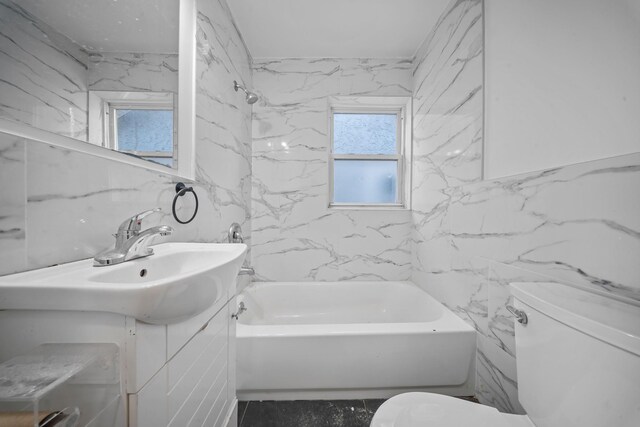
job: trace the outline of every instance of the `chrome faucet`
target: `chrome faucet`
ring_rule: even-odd
[[[244,238],[242,233],[241,226],[237,223],[232,223],[229,229],[228,234],[228,243],[244,243]],[[255,275],[255,271],[253,267],[249,266],[242,266],[238,274],[239,275],[248,275],[252,276]]]
[[[244,240],[242,232],[241,227],[238,223],[232,223],[229,229],[228,234],[228,242],[231,243],[244,243]]]
[[[252,276],[255,275],[255,271],[253,267],[247,266],[242,266],[239,271],[238,275],[248,275]]]
[[[120,263],[134,259],[149,256],[153,254],[153,249],[148,247],[153,236],[167,236],[172,234],[173,228],[166,225],[157,226],[141,231],[142,219],[151,214],[160,211],[160,208],[155,208],[135,215],[123,222],[119,227],[117,232],[114,236],[116,239],[115,247],[104,251],[98,254],[94,259],[94,266],[106,266]]]

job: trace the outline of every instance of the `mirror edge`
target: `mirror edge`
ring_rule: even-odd
[[[179,17],[179,64],[178,87],[178,134],[180,150],[178,154],[178,163],[177,168],[170,168],[144,159],[108,149],[83,141],[44,130],[22,123],[0,117],[0,132],[58,147],[142,168],[167,175],[191,181],[195,181],[195,87],[196,65],[196,42],[197,20],[196,0],[180,0]]]
[[[178,86],[178,160],[177,175],[195,181],[195,119],[196,91],[195,83],[196,79],[196,51],[197,15],[196,0],[181,0],[179,12],[179,63]]]

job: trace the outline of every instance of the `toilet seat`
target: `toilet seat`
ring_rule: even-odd
[[[384,402],[376,412],[370,427],[521,427],[535,427],[527,416],[504,414],[491,407],[447,396],[430,393],[418,392],[412,392],[398,395]]]

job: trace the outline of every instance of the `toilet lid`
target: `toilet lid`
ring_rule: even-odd
[[[494,408],[447,396],[430,393],[414,392],[398,395],[384,402],[376,412],[370,427],[503,427],[511,427],[512,423]]]

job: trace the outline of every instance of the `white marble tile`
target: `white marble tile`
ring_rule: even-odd
[[[253,232],[253,262],[260,280],[292,281],[299,280],[318,280],[323,281],[346,280],[407,280],[410,272],[410,248],[408,236],[408,212],[402,212],[404,219],[395,212],[390,217],[377,212],[358,212],[340,211],[329,214],[305,215],[299,222],[286,220],[269,227],[256,228],[255,221]]]
[[[229,225],[233,222],[241,223],[246,243],[251,243],[250,203],[251,175],[251,106],[246,103],[243,96],[233,90],[233,81],[236,80],[250,87],[251,83],[250,58],[241,37],[234,25],[226,1],[198,1],[196,79],[196,180],[203,188],[214,211],[208,218],[217,242],[226,240]]]
[[[59,134],[85,140],[87,136],[87,88],[86,75],[88,59],[86,53],[68,39],[25,11],[12,1],[0,0],[0,91],[0,117],[27,124]]]
[[[506,412],[524,412],[517,399],[516,355],[513,319],[504,306],[510,301],[509,282],[517,280],[552,280],[572,283],[640,300],[638,253],[640,249],[640,225],[637,213],[640,209],[640,154],[486,182],[482,182],[482,36],[481,1],[460,1],[451,3],[417,54],[414,75],[414,135],[412,241],[412,279],[479,331],[476,393],[480,401]]]
[[[482,334],[486,334],[488,326],[489,289],[487,283],[487,263],[480,258],[471,256],[459,247],[452,236],[453,218],[450,211],[453,198],[450,189],[467,183],[479,181],[482,175],[482,88],[483,83],[482,60],[482,5],[479,0],[451,2],[416,54],[413,73],[413,104],[412,219],[412,280],[432,295]]]
[[[507,412],[520,410],[517,403],[515,375],[505,374],[516,358],[512,318],[504,306],[510,301],[509,283],[515,281],[555,281],[569,283],[636,300],[640,299],[640,292],[635,279],[640,276],[637,255],[640,251],[640,221],[636,214],[640,209],[640,154],[625,156],[569,166],[564,168],[449,188],[443,191],[447,196],[428,213],[414,212],[414,217],[419,219],[414,228],[413,279],[464,319],[475,326],[485,341],[486,351],[478,356],[478,394],[483,401]],[[481,305],[467,280],[482,274],[474,265],[480,260],[487,263],[486,328],[482,327],[473,309]]]
[[[414,114],[413,123],[412,202],[412,244],[413,280],[422,284],[422,274],[432,278],[438,277],[440,283],[447,283],[446,275],[454,271],[462,272],[468,270],[468,257],[461,256],[451,236],[451,219],[449,211],[452,197],[449,191],[450,187],[480,180],[482,164],[482,36],[481,1],[468,1],[452,2],[439,19],[435,27],[419,49],[414,60],[413,81]],[[469,300],[460,302],[460,306],[468,306]],[[423,286],[430,286],[427,279]],[[456,266],[456,260],[463,260]]]
[[[135,91],[178,92],[178,54],[123,53],[91,53],[89,56],[87,76],[89,90],[124,91]]]
[[[328,96],[383,95],[406,96],[410,94],[411,78],[411,63],[405,60],[321,59],[257,59],[254,63],[254,89],[261,97],[253,112],[252,217],[252,255],[258,278],[263,280],[407,280],[410,275],[410,211],[328,210],[328,156],[329,150],[328,115]]]
[[[509,283],[515,281],[555,281],[568,283],[636,300],[640,299],[640,290],[636,280],[640,273],[637,256],[640,251],[640,221],[636,214],[640,209],[640,154],[636,154],[573,165],[563,168],[444,189],[431,211],[414,211],[413,250],[413,280],[471,324],[483,335],[487,351],[478,355],[478,394],[485,403],[492,404],[505,411],[518,411],[515,376],[505,374],[505,367],[492,367],[500,363],[506,366],[515,364],[516,355],[512,316],[507,312],[505,306],[510,300]],[[486,300],[478,299],[472,283],[486,273]],[[484,328],[476,309],[483,304],[487,311]],[[484,273],[476,266],[484,262],[488,268]]]
[[[518,400],[517,385],[517,380],[516,359],[496,346],[482,335],[478,333],[477,350],[477,357],[476,364],[477,368],[476,385],[476,395],[481,403],[492,406],[503,412],[520,414],[524,414],[525,412]]]
[[[25,171],[26,165],[24,141],[20,138],[2,133],[0,133],[0,180],[2,184],[0,210],[0,275],[8,274],[24,270],[26,266],[26,190]]]
[[[637,256],[640,251],[640,219],[636,214],[640,208],[640,154],[634,154],[471,185],[458,189],[449,209],[452,219],[452,235],[456,246],[471,255],[488,256],[497,261],[541,274],[561,281],[640,300],[640,286],[637,282],[640,272]]]
[[[413,151],[414,160],[413,187],[416,192],[431,191],[481,180],[482,156],[482,87],[483,82],[482,59],[482,3],[477,0],[452,2],[418,51],[414,60],[413,85],[414,106],[413,137],[414,144]],[[416,207],[423,208],[427,200],[417,197],[414,201]]]
[[[487,271],[486,263],[478,259],[459,259],[456,267],[452,266],[448,269],[435,272],[412,271],[412,281],[431,295],[481,333],[486,333],[487,328],[488,302],[488,290],[486,277]]]

